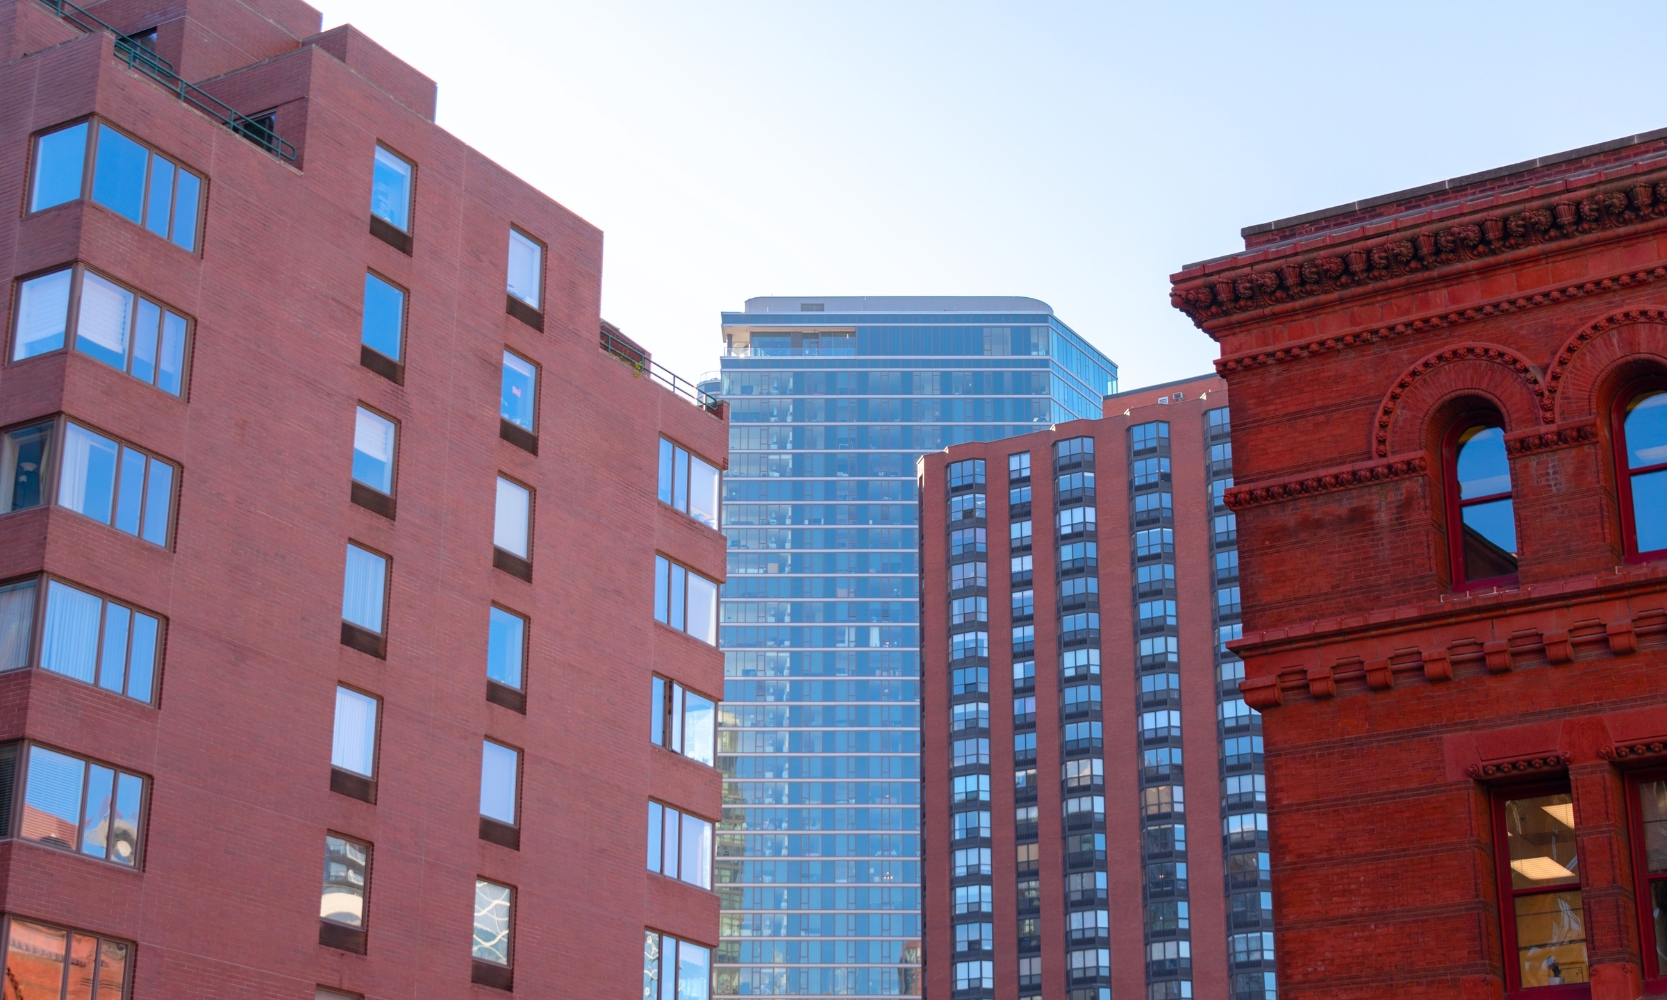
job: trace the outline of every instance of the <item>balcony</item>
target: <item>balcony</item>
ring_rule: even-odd
[[[600,350],[635,368],[636,378],[646,374],[672,392],[720,419],[724,418],[726,407],[722,401],[696,384],[677,375],[652,360],[650,353],[626,337],[613,325],[605,321],[601,324],[599,343]]]

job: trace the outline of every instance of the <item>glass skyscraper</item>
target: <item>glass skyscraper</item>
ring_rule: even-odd
[[[717,880],[723,914],[715,983],[719,995],[876,997],[920,994],[919,651],[915,459],[921,454],[961,442],[993,440],[1100,413],[1102,396],[1116,391],[1117,367],[1035,299],[998,297],[767,298],[748,299],[744,313],[724,313],[720,392],[731,406],[731,458],[724,482],[723,524],[728,540],[728,579],[721,594],[720,645],[725,651],[726,687],[718,740],[725,806],[718,838]]]

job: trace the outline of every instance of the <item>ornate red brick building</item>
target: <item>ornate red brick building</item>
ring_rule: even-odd
[[[1667,152],[1667,133],[1656,132],[1244,230],[1246,250],[1174,274],[1172,302],[1222,345],[1218,369],[1231,389],[1241,578],[1246,702],[1263,712],[1280,998],[1582,996],[1619,1000],[1667,990],[1667,559]]]

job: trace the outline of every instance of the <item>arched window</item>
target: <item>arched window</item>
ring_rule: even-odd
[[[1462,418],[1450,433],[1446,449],[1447,481],[1450,524],[1459,530],[1450,530],[1454,586],[1514,582],[1518,570],[1516,526],[1514,516],[1510,470],[1499,419],[1489,413]]]
[[[1633,386],[1618,397],[1614,425],[1617,453],[1617,466],[1626,549],[1629,558],[1652,558],[1667,556],[1667,389],[1659,379],[1650,384]]]

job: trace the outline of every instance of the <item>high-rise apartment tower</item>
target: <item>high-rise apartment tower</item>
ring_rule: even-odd
[[[725,774],[725,810],[719,836],[718,880],[723,912],[716,981],[719,994],[872,997],[920,993],[919,656],[915,461],[920,454],[964,441],[990,441],[1099,412],[1101,395],[1115,389],[1116,367],[1034,298],[756,298],[723,318],[722,392],[732,412],[731,464],[725,479],[724,521],[730,552],[720,631],[727,677],[718,757]]]
[[[320,33],[320,13],[294,0],[128,0],[90,5],[0,0],[0,278],[0,743],[0,891],[5,1000],[579,996],[706,1000],[718,913],[709,852],[722,792],[712,739],[722,668],[714,631],[724,552],[715,509],[728,429],[721,403],[671,391],[651,359],[599,322],[602,233],[435,125],[435,84],[349,26]]]

